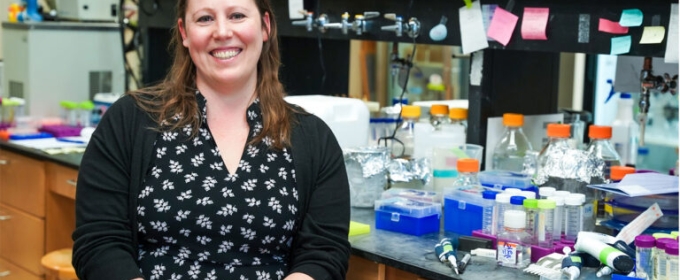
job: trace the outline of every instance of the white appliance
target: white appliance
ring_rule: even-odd
[[[304,95],[302,96],[288,96],[284,99],[290,103],[298,105],[308,112],[317,116],[323,120],[331,129],[340,145],[342,149],[357,147],[367,146],[368,141],[369,123],[370,119],[368,107],[361,100],[353,98],[325,96],[321,95]]]
[[[26,99],[25,113],[37,117],[56,117],[60,115],[60,101],[65,100],[79,102],[92,99],[96,93],[123,93],[125,89],[125,72],[119,24],[109,23],[49,22],[15,23],[3,22],[2,26],[3,32],[2,40],[4,59],[4,75],[2,79],[3,97],[17,97]]]
[[[56,0],[57,17],[61,19],[66,19],[82,21],[118,21],[119,5],[119,1],[115,0]]]

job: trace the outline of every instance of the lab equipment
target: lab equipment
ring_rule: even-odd
[[[545,199],[551,196],[554,196],[556,191],[557,190],[553,187],[546,186],[544,187],[540,187],[539,190],[539,198],[541,199]]]
[[[582,203],[580,198],[575,196],[566,196],[565,199],[565,209],[564,221],[565,229],[564,227],[565,240],[572,242],[576,240],[578,234],[583,228],[583,220]]]
[[[552,235],[552,239],[556,241],[560,240],[563,232],[564,218],[564,197],[556,196],[551,196],[546,198],[555,201],[555,205],[553,221]]]
[[[458,263],[458,265],[459,273],[462,274],[464,273],[467,266],[467,265],[471,259],[471,254],[469,253],[465,253],[465,254]]]
[[[571,129],[570,125],[566,124],[560,124],[552,123],[547,125],[547,130],[548,142],[541,150],[538,155],[538,167],[539,171],[541,171],[551,164],[550,163],[549,160],[557,160],[550,157],[549,156],[553,153],[565,150],[570,149],[570,146],[568,142],[569,136],[570,138]]]
[[[531,237],[525,232],[526,224],[526,215],[525,211],[509,210],[504,212],[504,230],[498,235],[497,242],[497,263],[502,266],[516,268],[522,268],[529,265],[531,256],[531,247],[530,249]]]
[[[392,157],[410,158],[414,154],[415,142],[415,125],[420,117],[421,113],[419,106],[407,105],[402,106],[401,116],[403,121],[397,130],[394,135],[395,139],[392,143]]]
[[[469,186],[453,187],[444,191],[444,227],[445,231],[457,233],[462,235],[471,236],[473,230],[479,230],[483,228],[482,221],[484,208],[490,206],[492,202],[483,198],[482,193],[485,189],[479,185],[475,186]],[[499,194],[495,199],[498,199]]]
[[[115,0],[56,0],[57,16],[58,18],[63,19],[83,21],[108,21],[112,22],[118,20],[119,6],[119,2]]]
[[[526,199],[524,196],[511,196],[510,201],[510,209],[507,210],[515,210],[524,211],[523,201]]]
[[[400,197],[395,197],[387,199],[375,201],[375,211],[376,229],[382,229],[404,233],[419,236],[425,234],[439,231],[440,227],[441,207],[441,203],[430,203],[412,200]]]
[[[617,112],[615,120],[611,125],[612,129],[611,142],[620,157],[621,163],[623,165],[635,165],[638,147],[637,139],[638,135],[639,127],[638,123],[634,120],[633,111],[634,103],[629,93],[621,93],[617,105]]]
[[[613,275],[611,274],[615,271],[610,267],[605,265],[603,266],[601,266],[601,268],[597,270],[596,275],[599,278],[605,276]]]
[[[443,238],[439,243],[435,245],[435,253],[441,262],[446,263],[451,266],[455,273],[459,275],[457,259],[456,258],[457,250],[454,246],[454,242],[448,238]]]
[[[677,241],[675,242],[667,244],[665,249],[666,257],[666,267],[667,279],[679,279],[679,275],[678,268],[679,270],[678,262],[678,258],[679,248]]]
[[[539,247],[546,248],[553,248],[553,234],[554,214],[554,210],[556,206],[556,202],[554,200],[546,199],[539,199],[537,205],[538,210],[535,225],[534,232],[536,243]]]
[[[490,235],[496,235],[496,218],[497,220],[495,200],[498,193],[490,190],[486,190],[482,192],[483,199],[490,201],[483,207],[482,222],[482,233]]]
[[[503,230],[504,222],[504,213],[511,208],[510,202],[512,195],[509,193],[500,193],[496,195],[495,203],[496,207],[495,219],[496,221],[496,235]]]
[[[605,179],[610,179],[611,167],[621,165],[620,157],[614,148],[610,141],[612,133],[612,126],[607,126],[591,125],[589,128],[589,132],[590,142],[587,148],[587,152],[603,160],[605,164],[604,175]]]
[[[678,240],[667,238],[661,238],[656,240],[656,249],[653,253],[653,264],[654,266],[653,279],[667,279],[667,257],[666,248],[669,244],[673,244],[673,243],[677,244]]]
[[[640,235],[635,238],[636,254],[635,253],[636,267],[636,276],[640,278],[647,279],[651,279],[653,272],[653,266],[652,251],[655,246],[655,239],[653,236],[645,235]]]
[[[500,141],[495,146],[493,152],[491,168],[493,170],[502,170],[520,172],[524,171],[524,164],[526,153],[533,150],[532,146],[522,129],[524,121],[524,116],[520,114],[507,113],[503,115],[503,125],[506,126]]]
[[[581,270],[583,266],[581,257],[577,254],[571,254],[562,259],[562,271],[569,276],[569,280],[573,280],[577,279],[580,275]]]
[[[387,184],[387,166],[390,160],[389,150],[385,147],[374,146],[370,147],[350,148],[343,151],[344,162],[348,178],[350,189],[350,205],[353,207],[373,207],[376,200],[379,199]]]
[[[634,269],[635,261],[631,257],[608,245],[596,239],[588,238],[579,238],[574,245],[575,250],[587,253],[594,257],[598,257],[603,264],[624,274],[630,273]]]
[[[647,121],[647,113],[649,112],[650,104],[650,95],[652,91],[664,93],[669,92],[674,95],[676,93],[678,76],[677,74],[672,77],[667,73],[662,76],[654,76],[652,69],[652,57],[644,57],[643,68],[639,77],[641,86],[640,99],[638,104],[640,113],[638,119],[640,123],[639,146],[645,146],[645,129]]]
[[[525,199],[523,202],[524,210],[526,213],[526,233],[531,236],[532,240],[531,244],[535,243],[534,242],[535,232],[534,232],[537,213],[538,208],[537,207],[538,203],[538,199]]]

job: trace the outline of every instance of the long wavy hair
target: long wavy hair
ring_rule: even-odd
[[[158,124],[157,131],[171,131],[180,129],[188,125],[194,128],[191,137],[195,137],[201,122],[195,95],[196,87],[196,67],[191,58],[188,49],[182,45],[182,37],[177,26],[170,30],[173,34],[169,47],[169,51],[174,54],[174,60],[169,72],[163,81],[157,85],[127,93],[134,97],[139,107],[148,113]],[[279,80],[280,55],[278,46],[277,25],[269,0],[253,0],[256,4],[260,13],[262,28],[266,28],[263,15],[268,12],[270,19],[270,28],[267,41],[263,42],[262,51],[257,66],[257,81],[256,94],[259,99],[263,120],[263,129],[249,144],[259,143],[266,137],[275,140],[272,147],[279,150],[290,146],[290,138],[292,127],[295,122],[294,112],[302,112],[284,101],[285,90]],[[185,17],[188,0],[179,0],[176,7],[177,19]],[[183,116],[175,119],[174,116]]]

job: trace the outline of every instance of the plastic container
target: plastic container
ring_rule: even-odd
[[[514,188],[526,191],[536,191],[537,187],[533,185],[531,176],[523,173],[506,171],[496,170],[488,170],[479,172],[478,177],[481,184],[485,187],[500,191],[509,188]]]
[[[496,225],[495,236],[498,232],[499,234],[503,228],[503,219],[505,211],[510,210],[511,205],[510,202],[512,194],[508,193],[498,193],[495,200],[496,210],[495,217],[497,222]]]
[[[453,189],[445,192],[444,197],[444,227],[445,231],[452,232],[463,235],[471,236],[473,230],[478,230],[483,228],[482,222],[483,220],[483,209],[492,205],[492,202],[483,198],[482,193],[485,189],[480,186],[473,186],[471,187],[461,187],[457,189]]]
[[[554,214],[556,203],[554,200],[546,199],[539,199],[537,205],[538,210],[537,213],[537,218],[535,223],[534,232],[536,243],[539,247],[546,248],[553,248],[553,228]]]
[[[401,197],[395,197],[387,199],[375,201],[375,211],[376,229],[381,229],[419,236],[425,234],[439,231],[440,227],[441,204],[437,203],[430,203],[412,200]]]
[[[526,198],[527,200],[527,198],[523,196],[518,196],[514,195],[510,197],[510,208],[505,210],[513,210],[524,211],[524,207],[523,203]]]
[[[644,205],[644,201],[649,202],[655,198],[659,198],[658,202],[662,212],[663,216],[660,217],[650,225],[650,228],[669,230],[678,229],[678,221],[679,219],[677,206],[677,193],[674,198],[669,195],[661,195],[641,197],[626,199],[622,197],[616,197],[605,203],[605,212],[614,220],[625,223],[629,223],[632,221],[654,203],[654,201],[644,207],[640,207],[637,205]],[[676,205],[670,205],[668,204],[674,200],[676,201]],[[642,200],[638,202],[631,202],[636,199]]]
[[[583,221],[582,202],[580,198],[575,196],[569,196],[565,197],[565,226],[564,231],[565,235],[564,239],[569,242],[573,242],[576,240],[578,232],[580,232],[583,228]]]
[[[534,233],[536,218],[537,218],[538,208],[537,209],[538,200],[536,199],[525,199],[523,202],[524,210],[526,213],[526,223],[527,227],[526,228],[526,232],[533,237],[534,237]]]
[[[647,279],[651,279],[653,272],[653,265],[652,252],[655,245],[655,238],[651,236],[647,235],[641,235],[636,237],[634,242],[636,249],[636,277]]]
[[[540,199],[544,199],[555,195],[556,189],[553,187],[545,186],[547,187],[540,187],[539,190],[539,197]]]
[[[612,126],[606,126],[590,125],[588,134],[591,140],[586,150],[589,153],[603,160],[605,164],[605,169],[603,173],[606,180],[611,178],[611,172],[610,170],[612,166],[618,166],[622,164],[619,155],[610,141],[612,134]]]
[[[534,150],[532,146],[522,129],[523,123],[523,114],[517,114],[507,113],[503,115],[503,125],[506,126],[500,141],[495,146],[493,152],[491,167],[492,170],[502,170],[520,172],[524,171],[524,164],[526,152]]]
[[[441,194],[437,193],[438,192],[420,190],[412,189],[394,188],[390,188],[382,193],[381,199],[386,199],[394,197],[401,197],[409,199],[423,202],[434,203],[441,203]]]
[[[678,259],[679,247],[677,242],[673,242],[675,243],[670,243],[666,244],[665,250],[666,256],[666,269],[667,279],[680,279],[678,271],[679,268],[678,263]]]
[[[651,159],[649,155],[649,148],[645,147],[638,147],[635,165],[636,170],[637,169],[649,169],[652,165]]]
[[[634,102],[629,93],[621,93],[618,105],[616,117],[611,126],[612,127],[611,142],[620,157],[621,164],[626,164],[635,165],[636,161],[638,142],[639,126],[633,115],[634,109],[633,110]]]
[[[482,221],[482,232],[485,234],[496,235],[497,217],[495,203],[496,195],[499,193],[488,190],[482,192],[482,198],[489,201],[483,206]]]
[[[531,257],[531,250],[530,245],[531,239],[530,235],[525,232],[526,222],[526,214],[524,211],[510,210],[504,213],[504,230],[498,235],[497,242],[497,256],[496,258],[498,265],[515,268],[522,268],[529,265]]]
[[[563,233],[564,223],[564,201],[565,201],[564,197],[556,196],[552,196],[547,198],[548,199],[555,201],[555,205],[553,221],[553,226],[552,237],[554,241],[559,241]]]

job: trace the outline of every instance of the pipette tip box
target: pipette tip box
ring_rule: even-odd
[[[419,236],[427,233],[438,232],[440,228],[441,204],[413,200],[401,197],[394,197],[386,199],[378,200],[375,203],[375,228]]]

